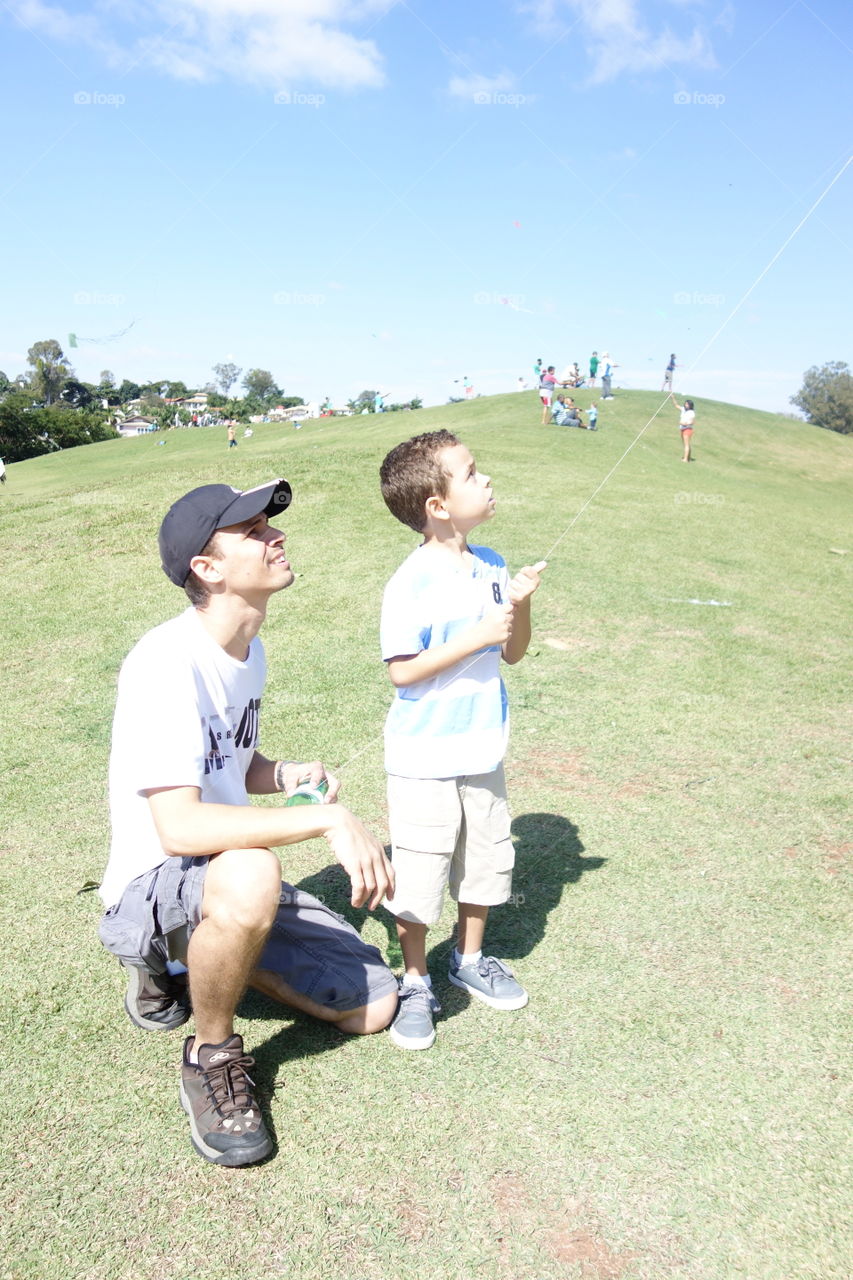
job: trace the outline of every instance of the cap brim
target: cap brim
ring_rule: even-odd
[[[241,493],[222,513],[217,523],[218,529],[238,524],[251,519],[263,512],[269,516],[280,514],[288,508],[292,500],[292,489],[287,480],[280,478],[272,482]]]

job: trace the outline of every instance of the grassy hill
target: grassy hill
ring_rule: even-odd
[[[305,423],[303,430],[264,424],[229,452],[223,430],[183,431],[95,445],[13,465],[0,497],[4,582],[0,619],[6,678],[0,914],[10,946],[0,992],[12,1108],[3,1277],[111,1279],[302,1277],[529,1280],[584,1276],[599,1280],[840,1280],[850,1272],[843,1224],[851,1177],[843,1155],[849,1052],[844,1030],[851,842],[845,832],[848,747],[851,448],[850,440],[773,415],[697,399],[696,463],[681,464],[677,412],[656,393],[626,392],[600,408],[598,433],[544,426],[533,391],[412,413]],[[431,935],[433,973],[445,1010],[433,1051],[404,1056],[383,1036],[354,1041],[248,996],[240,1019],[279,1147],[276,1160],[242,1173],[206,1166],[193,1154],[176,1092],[181,1037],[137,1032],[123,1016],[121,973],[96,941],[97,883],[107,857],[106,770],[117,667],[138,636],[184,603],[157,564],[156,529],[170,502],[194,485],[222,480],[244,488],[284,474],[296,496],[283,521],[297,583],[272,603],[264,634],[270,668],[261,741],[269,755],[322,758],[340,772],[351,807],[385,835],[381,734],[391,689],[377,656],[382,585],[417,539],[388,515],[378,493],[378,463],[395,442],[442,425],[459,432],[493,480],[499,511],[482,535],[514,568],[547,557],[529,656],[506,674],[514,722],[507,765],[517,858],[514,901],[492,914],[489,949],[509,960],[532,995],[528,1009],[504,1016],[470,1004],[445,979],[451,911]],[[399,963],[388,915],[349,911],[343,877],[317,842],[281,853],[286,877],[320,894]]]

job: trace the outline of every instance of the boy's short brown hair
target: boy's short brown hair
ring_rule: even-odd
[[[387,454],[380,467],[380,476],[382,496],[391,513],[400,521],[419,533],[423,532],[426,522],[425,503],[432,496],[445,497],[449,478],[441,464],[441,455],[445,449],[460,445],[460,440],[446,429],[419,435],[398,445]]]

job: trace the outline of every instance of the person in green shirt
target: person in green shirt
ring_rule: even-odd
[[[589,366],[590,386],[594,386],[599,362],[598,353],[594,351],[590,359]]]

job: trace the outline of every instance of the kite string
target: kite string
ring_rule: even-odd
[[[809,219],[831,189],[840,178],[853,160],[850,155],[817,199],[755,279],[723,322],[702,349],[690,366],[690,370],[694,369],[699,359],[704,355],[726,326]],[[661,403],[655,412],[637,434],[552,545],[542,562],[543,567],[553,553],[597,496],[660,413],[672,396],[671,392]],[[378,734],[346,762],[338,767],[341,772],[346,769],[378,740]],[[474,665],[475,657],[457,674],[462,675]]]

